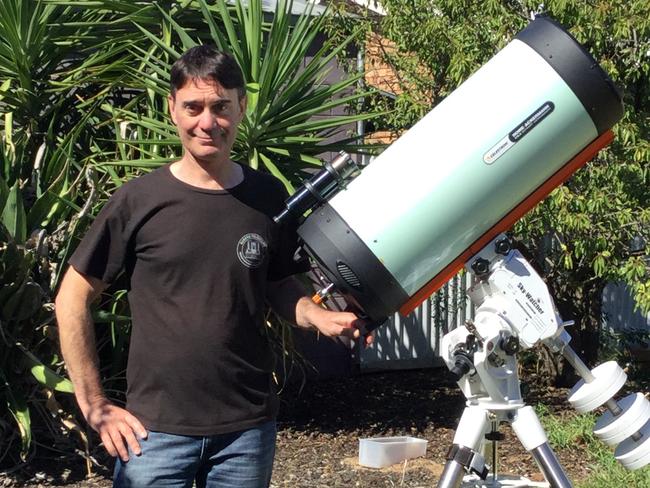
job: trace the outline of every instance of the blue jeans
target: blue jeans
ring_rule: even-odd
[[[256,427],[232,433],[207,436],[186,436],[169,434],[158,432],[149,432],[146,440],[141,441],[142,454],[138,457],[129,452],[129,461],[125,463],[118,458],[114,473],[114,487],[123,488],[160,487],[191,488],[196,481],[196,488],[267,488],[270,483],[275,450],[276,428],[275,420]]]

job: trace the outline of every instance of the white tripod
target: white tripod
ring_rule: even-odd
[[[627,469],[637,469],[650,463],[650,402],[640,393],[631,394],[617,403],[612,398],[626,381],[626,375],[616,362],[605,363],[590,371],[569,345],[570,338],[542,279],[518,251],[512,249],[509,240],[501,234],[470,260],[466,267],[481,280],[470,289],[469,296],[476,308],[475,320],[446,334],[442,341],[441,354],[467,399],[467,405],[460,420],[438,488],[475,487],[533,487],[572,488],[571,483],[550,447],[545,433],[532,407],[526,406],[521,396],[517,371],[517,352],[542,342],[567,359],[583,379],[571,391],[569,402],[582,414],[605,404],[608,409],[596,424],[595,434],[608,445],[617,446],[615,456]],[[526,451],[531,452],[547,482],[535,483],[523,477],[499,477],[496,471],[496,451],[492,451],[492,473],[489,477],[485,459],[498,437],[497,428],[500,422],[509,422]]]

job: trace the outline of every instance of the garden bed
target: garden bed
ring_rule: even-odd
[[[452,442],[453,434],[464,405],[464,398],[457,386],[446,379],[443,370],[429,369],[356,375],[350,378],[308,382],[300,392],[295,385],[283,392],[276,457],[272,487],[431,487],[435,485],[443,467],[445,455]],[[8,475],[0,475],[0,487],[44,487],[55,486],[104,488],[110,486],[110,460],[101,456],[98,448],[98,459],[103,466],[95,469],[96,473],[93,478],[85,478],[85,464],[81,458],[55,458],[40,455],[26,468]],[[425,457],[382,469],[365,468],[358,465],[358,438],[364,437],[409,435],[429,440]],[[541,479],[533,459],[522,448],[507,426],[503,428],[506,438],[499,446],[501,472],[528,476],[532,479]],[[526,398],[533,406],[538,402],[545,403],[553,414],[562,415],[572,411],[566,400],[566,390],[532,386],[527,388]],[[583,450],[572,448],[558,452],[560,460],[572,479],[579,480],[590,474],[590,464]]]

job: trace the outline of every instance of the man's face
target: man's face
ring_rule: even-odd
[[[177,128],[184,149],[192,155],[195,160],[208,162],[217,161],[224,161],[228,159],[237,134],[237,127],[243,118],[246,108],[246,99],[239,99],[237,89],[226,89],[217,82],[210,80],[189,80],[184,86],[176,91],[175,96],[169,96],[170,115]]]

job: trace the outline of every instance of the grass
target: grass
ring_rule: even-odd
[[[551,414],[547,407],[539,404],[536,410],[549,439],[550,443],[554,450],[571,449],[581,449],[588,460],[590,468],[590,474],[585,478],[576,482],[576,488],[650,488],[650,466],[631,472],[627,470],[615,459],[613,450],[603,443],[594,435],[592,430],[597,418],[594,414],[575,414],[559,417]]]

